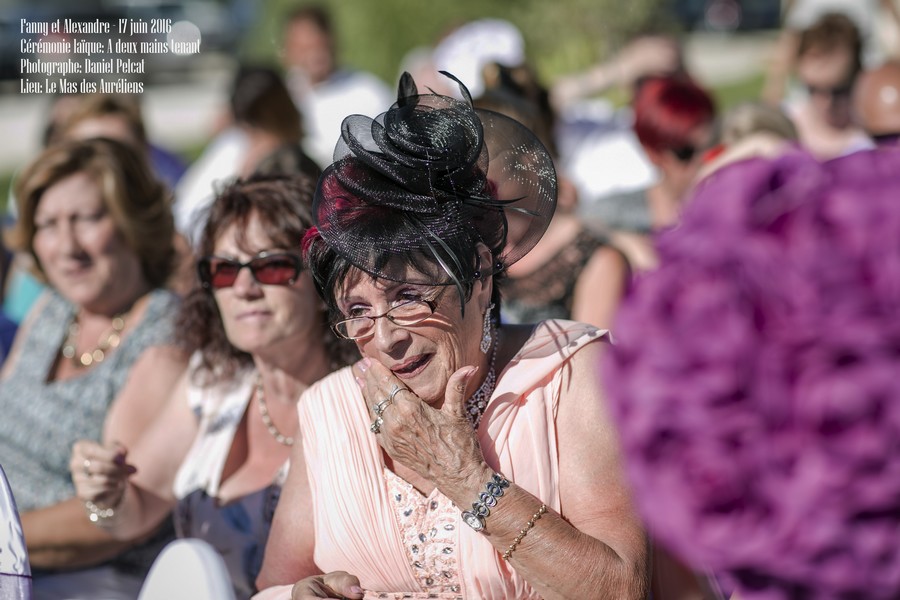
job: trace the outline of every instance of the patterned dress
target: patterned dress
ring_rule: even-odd
[[[593,232],[582,230],[571,243],[565,246],[537,270],[524,276],[502,280],[501,286],[503,303],[501,313],[504,321],[510,323],[534,323],[549,319],[567,319],[571,318],[576,286],[580,275],[597,250],[609,244],[605,237]]]
[[[75,493],[68,467],[73,443],[81,439],[100,441],[107,411],[127,381],[133,364],[149,347],[171,344],[177,300],[169,291],[151,291],[143,318],[123,339],[121,346],[102,362],[74,379],[47,381],[75,315],[75,306],[51,290],[45,301],[37,305],[39,312],[27,334],[14,370],[6,380],[0,382],[0,402],[4,415],[0,420],[0,461],[7,475],[20,512],[47,507],[73,497]],[[164,543],[172,539],[172,530],[169,525],[148,543],[129,550],[110,562],[117,572],[143,577]],[[35,584],[46,573],[35,571]]]

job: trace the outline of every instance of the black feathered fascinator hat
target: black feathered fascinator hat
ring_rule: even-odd
[[[397,102],[386,112],[373,119],[355,114],[343,120],[341,137],[335,149],[334,162],[322,174],[314,198],[313,215],[318,233],[330,248],[354,266],[378,278],[407,282],[413,273],[416,281],[437,285],[454,285],[462,292],[468,280],[506,269],[532,249],[546,230],[555,208],[558,181],[550,155],[532,132],[513,119],[491,111],[475,109],[467,88],[449,73],[442,73],[459,83],[464,101],[432,93],[420,95],[411,76],[405,72],[400,79]],[[482,242],[492,251],[492,267],[478,271],[477,243]]]

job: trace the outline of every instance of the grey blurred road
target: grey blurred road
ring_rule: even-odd
[[[143,108],[149,136],[155,141],[170,149],[177,150],[201,144],[209,138],[219,109],[224,106],[229,82],[226,70],[203,71],[202,76],[190,83],[152,87],[145,90]],[[734,36],[722,34],[704,33],[693,34],[686,41],[685,49],[689,66],[699,79],[710,86],[745,80],[762,71],[770,51],[775,34],[769,32]],[[20,95],[14,85],[12,93],[0,93],[0,174],[9,172],[22,166],[38,151],[41,132],[49,104],[49,98],[41,95]]]
[[[699,80],[709,86],[713,86],[744,81],[762,72],[767,68],[777,36],[777,31],[766,31],[734,35],[710,32],[693,34],[685,40],[685,54],[689,70],[696,75]]]

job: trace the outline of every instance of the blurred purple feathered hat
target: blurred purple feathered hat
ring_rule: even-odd
[[[701,184],[686,210],[682,224],[659,238],[660,268],[641,280],[622,308],[614,327],[617,341],[603,367],[639,508],[655,538],[697,568],[709,569],[740,589],[742,599],[900,598],[900,150],[863,151],[822,165],[799,151],[775,160],[749,160],[723,169]]]

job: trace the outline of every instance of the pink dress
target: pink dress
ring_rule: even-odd
[[[315,516],[315,563],[324,572],[342,570],[358,576],[367,598],[452,598],[500,600],[515,598],[539,598],[528,583],[518,575],[485,538],[462,522],[459,509],[436,489],[427,498],[385,467],[379,445],[368,429],[372,416],[348,367],[320,381],[300,399],[299,414]],[[571,355],[586,344],[606,339],[606,333],[584,324],[559,319],[539,323],[529,340],[501,373],[477,433],[488,464],[544,502],[551,510],[560,511],[556,417],[565,363]],[[290,598],[290,586],[269,589],[257,596],[258,600]]]

